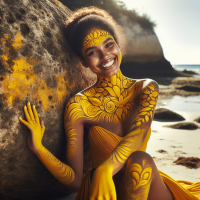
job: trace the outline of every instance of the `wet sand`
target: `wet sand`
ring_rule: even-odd
[[[178,122],[164,122],[152,121],[152,134],[149,141],[147,148],[147,152],[153,157],[158,169],[162,171],[170,176],[176,180],[184,180],[194,182],[200,181],[200,168],[196,169],[190,169],[185,167],[181,165],[177,165],[173,162],[182,156],[185,157],[196,157],[200,158],[200,129],[194,130],[188,130],[174,129],[163,126],[168,125],[176,124]],[[200,123],[195,122],[194,119],[200,116],[200,96],[190,97],[185,97],[176,96],[166,99],[162,99],[158,100],[157,108],[167,108],[183,116],[185,120],[180,122],[190,122],[194,123],[200,127]],[[161,153],[157,151],[162,150],[167,151],[162,153]]]

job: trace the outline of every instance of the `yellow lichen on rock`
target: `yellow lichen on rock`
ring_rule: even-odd
[[[63,101],[64,97],[68,94],[67,89],[67,84],[65,80],[64,80],[67,75],[66,73],[60,73],[55,77],[57,81],[57,87],[53,88],[48,86],[46,82],[42,78],[38,76],[34,73],[33,68],[34,64],[38,64],[38,62],[34,61],[31,56],[27,57],[20,56],[19,59],[13,60],[11,61],[14,63],[11,67],[7,62],[10,57],[9,53],[9,49],[6,45],[6,41],[7,42],[11,43],[15,50],[18,50],[23,47],[22,40],[23,38],[20,33],[18,33],[15,40],[10,39],[9,35],[6,35],[0,40],[3,47],[3,54],[0,59],[4,67],[11,72],[6,74],[3,78],[3,80],[1,83],[1,87],[3,90],[2,100],[7,102],[12,106],[14,100],[24,100],[27,96],[31,97],[34,101],[39,102],[44,110],[48,111],[50,107],[55,107],[59,105]]]

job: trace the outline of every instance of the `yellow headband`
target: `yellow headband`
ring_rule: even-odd
[[[82,54],[84,55],[85,50],[90,47],[94,45],[101,45],[104,40],[108,38],[112,38],[114,40],[113,36],[108,32],[104,30],[94,28],[90,30],[87,35],[84,39],[83,42]]]

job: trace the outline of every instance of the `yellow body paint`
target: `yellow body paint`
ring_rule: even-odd
[[[143,160],[141,165],[137,163],[128,163],[126,167],[126,170],[123,177],[122,183],[123,187],[121,189],[120,194],[120,198],[118,199],[122,199],[147,200],[148,198],[148,196],[151,182],[152,174],[152,168],[151,166],[146,164],[145,161],[146,160]]]
[[[113,36],[108,32],[104,30],[96,29],[98,28],[94,28],[90,30],[85,38],[84,37],[83,43],[82,54],[84,55],[86,49],[94,45],[98,45],[102,44],[102,43],[105,39],[110,38],[114,40]]]
[[[108,166],[112,165],[114,169],[115,168],[122,163],[124,163],[133,152],[139,149],[141,145],[143,140],[143,136],[148,132],[150,126],[149,122],[150,118],[152,120],[153,115],[155,108],[156,103],[158,94],[157,91],[155,84],[151,84],[145,88],[140,98],[140,105],[136,116],[130,127],[129,132],[122,140],[117,146],[113,152],[110,155],[105,162],[104,165]]]
[[[29,147],[33,152],[37,154],[39,158],[49,171],[51,172],[54,177],[62,183],[66,185],[70,184],[74,180],[75,176],[73,169],[69,166],[63,163],[59,160],[45,148],[42,144],[42,140],[45,128],[43,125],[43,128],[40,124],[39,118],[36,109],[34,105],[32,109],[30,103],[28,103],[27,106],[28,107],[24,106],[24,110],[27,121],[26,121],[21,118],[19,118],[22,123],[28,127],[31,131],[31,141],[29,145]]]
[[[69,166],[65,164],[59,160],[50,152],[49,152],[44,146],[40,152],[39,150],[39,158],[43,163],[46,167],[52,174],[55,178],[65,185],[67,185],[73,182],[75,177],[75,174],[72,168]]]
[[[143,159],[143,167],[141,166],[137,163],[131,164],[130,169],[130,176],[132,180],[133,184],[133,191],[137,190],[140,187],[149,183],[150,179],[151,179],[152,169],[150,166],[145,166],[145,162]],[[147,191],[148,193],[148,190]]]
[[[119,121],[123,121],[130,112],[132,108],[132,102],[134,97],[135,87],[134,81],[123,76],[120,69],[117,74],[111,77],[104,78],[100,79],[97,87],[88,89],[84,91],[82,95],[77,95],[69,100],[66,107],[65,116],[65,128],[67,133],[67,137],[68,147],[67,152],[70,159],[73,156],[76,149],[76,133],[74,128],[74,124],[78,118],[83,117],[93,121],[97,121],[102,120],[108,123],[114,123],[116,124],[121,122]]]

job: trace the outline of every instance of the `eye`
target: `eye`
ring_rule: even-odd
[[[91,51],[86,55],[89,56],[90,56],[98,52],[96,51]]]
[[[106,44],[106,48],[107,48],[113,45],[114,43],[115,42],[110,42]]]

